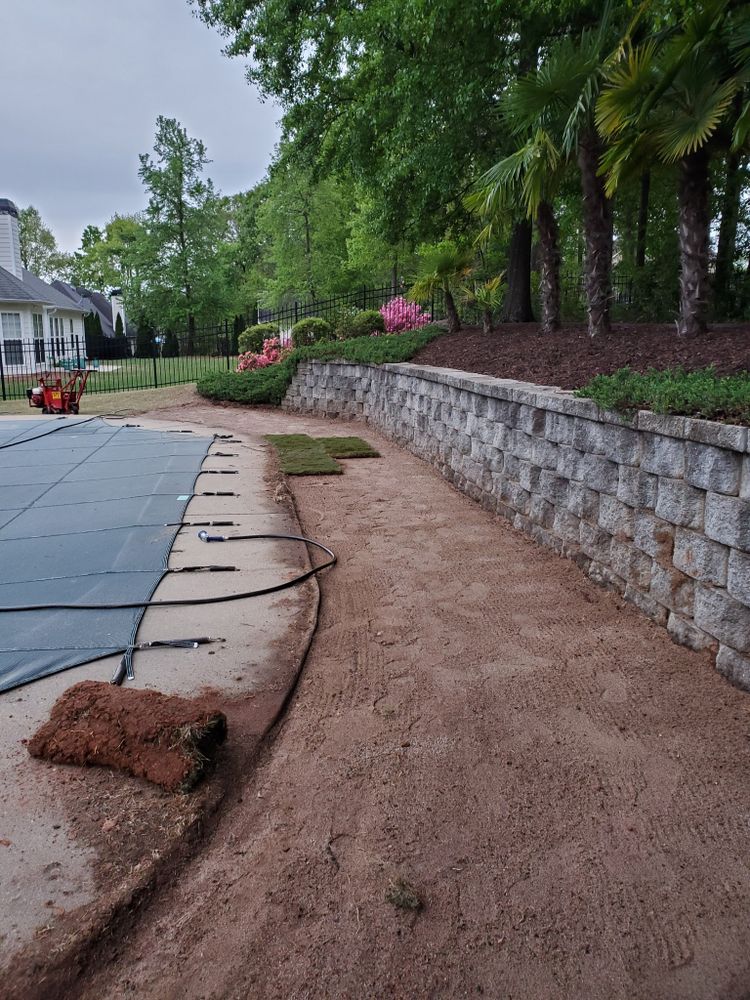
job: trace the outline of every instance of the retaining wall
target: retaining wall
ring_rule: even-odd
[[[566,391],[514,381],[407,364],[377,366],[311,361],[300,365],[283,405],[289,410],[341,418],[365,420],[433,465],[458,488],[541,543],[574,560],[595,581],[617,591],[668,630],[676,642],[715,653],[717,668],[733,683],[750,690],[750,434],[747,428],[641,411],[628,421]]]

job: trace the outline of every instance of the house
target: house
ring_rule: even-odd
[[[20,251],[18,211],[14,203],[7,199],[0,199],[0,359],[5,373],[10,375],[31,372],[47,366],[54,359],[85,357],[84,315],[85,309],[60,291],[23,268]]]
[[[124,332],[132,346],[136,341],[137,332],[127,320],[125,314],[123,301],[120,289],[113,290],[108,298],[101,293],[92,291],[82,286],[75,286],[61,280],[52,281],[52,287],[64,295],[87,313],[94,313],[98,314],[104,336],[110,338],[115,336],[115,329],[118,313],[121,317]]]

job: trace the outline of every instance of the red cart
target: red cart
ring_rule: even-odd
[[[69,380],[63,383],[62,377],[46,372],[40,375],[38,387],[27,389],[27,396],[30,407],[41,408],[43,413],[65,413],[78,414],[80,406],[80,399],[84,392],[90,373],[90,369],[71,369]]]

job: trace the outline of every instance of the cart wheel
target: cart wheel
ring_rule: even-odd
[[[79,414],[79,405],[76,403],[71,403],[69,408],[71,413],[75,415]]]
[[[49,414],[51,411],[49,407],[45,406],[43,406],[42,410],[43,414]]]

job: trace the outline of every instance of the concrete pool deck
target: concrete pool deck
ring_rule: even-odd
[[[193,795],[173,797],[132,778],[103,769],[81,769],[51,765],[30,758],[23,744],[46,718],[61,692],[85,678],[109,682],[121,658],[114,656],[67,670],[0,695],[0,898],[4,919],[0,932],[0,970],[7,969],[22,948],[65,948],[80,924],[90,935],[103,914],[131,895],[202,821],[224,794],[225,769],[247,759],[279,709],[296,674],[314,625],[318,594],[314,580],[277,594],[221,604],[146,610],[137,635],[137,641],[207,635],[225,640],[195,649],[156,649],[134,654],[135,685],[185,697],[212,691],[229,716],[229,739],[216,775]],[[196,484],[196,492],[233,491],[234,496],[193,496],[183,520],[227,520],[234,526],[214,529],[217,534],[300,533],[294,510],[268,472],[263,438],[242,434],[231,442],[215,438]],[[302,544],[267,540],[208,546],[197,538],[198,527],[180,530],[169,557],[169,568],[211,564],[236,566],[236,572],[169,574],[158,587],[154,599],[187,598],[253,590],[293,577],[310,565]],[[180,423],[137,419],[144,428],[189,430],[210,437],[215,429]],[[210,475],[211,470],[237,471],[235,476]]]

